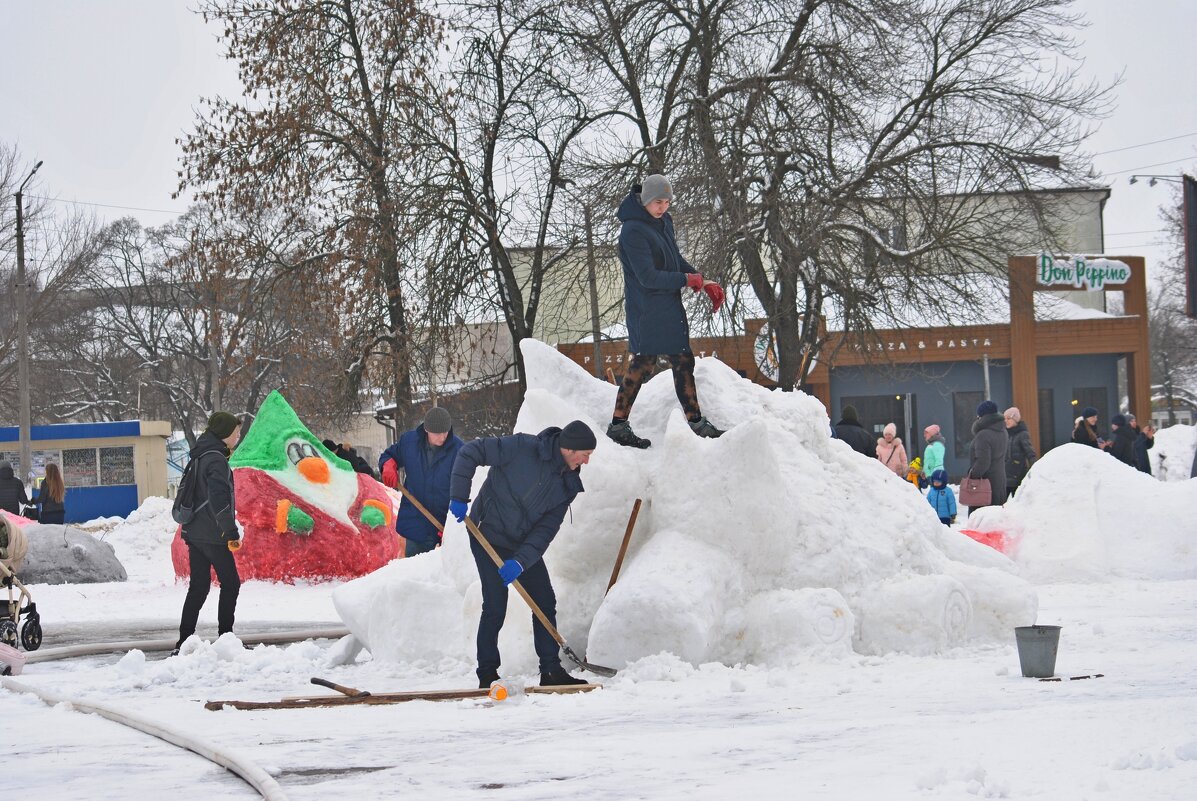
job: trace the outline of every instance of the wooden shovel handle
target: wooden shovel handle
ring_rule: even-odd
[[[411,494],[401,482],[396,487],[406,499],[410,501],[429,521],[438,531],[443,531],[443,523],[437,520],[420,501]]]
[[[522,586],[518,580],[511,583],[556,642],[561,646],[565,645],[564,639],[547,617]],[[502,559],[470,518],[466,517],[464,522],[470,532],[488,554],[498,568],[504,563]],[[400,483],[397,488],[438,530],[442,528],[442,524]]]
[[[341,693],[352,698],[360,698],[370,696],[370,692],[337,684],[328,680],[317,677],[311,677],[310,682],[315,685],[323,686]]]
[[[624,536],[609,582],[606,592],[609,592],[611,588],[616,582],[629,545],[630,540],[638,515],[642,503],[641,499],[637,498],[634,503],[627,525]]]

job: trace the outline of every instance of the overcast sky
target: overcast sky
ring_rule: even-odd
[[[178,138],[191,127],[199,97],[238,93],[235,69],[221,58],[213,32],[188,7],[191,0],[0,0],[0,140],[16,144],[30,166],[39,158],[45,161],[28,193],[99,206],[86,206],[104,220],[132,214],[148,226],[167,222],[186,208],[186,202],[170,198],[177,185]],[[1105,213],[1106,251],[1110,254],[1141,254],[1153,261],[1166,255],[1157,208],[1169,198],[1169,185],[1128,184],[1131,173],[1176,174],[1197,169],[1197,49],[1192,43],[1197,14],[1192,0],[1078,0],[1075,7],[1089,18],[1092,27],[1083,32],[1086,74],[1105,82],[1124,71],[1124,83],[1117,89],[1117,109],[1090,141],[1096,167],[1113,191]]]

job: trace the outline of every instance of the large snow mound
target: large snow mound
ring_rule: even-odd
[[[924,497],[877,462],[830,438],[828,417],[818,400],[801,393],[773,392],[743,379],[716,358],[698,359],[696,378],[704,414],[728,432],[718,440],[696,438],[683,420],[668,369],[646,383],[630,420],[638,433],[654,441],[649,451],[622,448],[603,437],[617,391],[541,342],[523,341],[529,384],[515,430],[529,433],[582,418],[599,434],[598,448],[581,475],[585,486],[546,556],[558,599],[558,626],[569,645],[595,662],[618,667],[664,650],[696,665],[710,662],[782,665],[851,653],[932,652],[971,640],[1007,640],[1013,627],[1035,622],[1038,596],[1006,557],[940,524]],[[464,528],[450,520],[442,549],[395,563],[334,590],[333,602],[348,627],[379,659],[412,662],[472,656],[481,592]],[[529,612],[516,593],[510,593],[508,618],[500,639],[505,671],[534,667]],[[635,497],[644,501],[618,583],[604,594]],[[475,495],[486,472],[475,477]]]
[[[1193,510],[1197,505],[1197,480],[1163,482],[1120,462],[1104,451],[1070,443],[1048,451],[1032,468],[1014,496],[1005,506],[979,509],[970,516],[967,527],[983,531],[1000,531],[1015,541],[1012,556],[1027,577],[1036,582],[1100,580],[1115,577],[1170,579],[1197,577],[1197,546],[1193,538]]]
[[[1197,426],[1189,425],[1176,425],[1156,431],[1154,447],[1148,452],[1153,474],[1162,481],[1188,481],[1191,477],[1197,443]]]

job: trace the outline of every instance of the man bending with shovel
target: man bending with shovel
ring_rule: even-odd
[[[544,615],[552,629],[533,616],[534,645],[539,661],[542,686],[578,685],[587,683],[570,675],[562,666],[555,617],[555,594],[542,557],[559,530],[570,503],[583,488],[580,478],[580,466],[587,464],[597,442],[594,434],[585,423],[575,420],[563,428],[549,427],[537,435],[524,434],[476,439],[462,447],[452,469],[449,511],[459,522],[464,522],[468,512],[472,528],[471,547],[481,581],[483,603],[477,636],[478,686],[486,688],[499,679],[500,654],[497,641],[507,610],[508,586],[516,579]],[[491,468],[471,508],[468,502],[473,476],[481,464]],[[481,540],[491,545],[503,564],[497,568]]]

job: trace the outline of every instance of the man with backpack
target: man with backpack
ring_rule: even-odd
[[[240,535],[235,517],[233,478],[228,459],[240,433],[240,420],[228,412],[218,411],[209,418],[207,427],[197,440],[181,482],[173,511],[175,519],[181,523],[181,535],[188,548],[190,581],[181,616],[179,639],[172,655],[177,655],[184,642],[195,633],[199,613],[209,593],[213,568],[220,583],[218,614],[218,633],[232,632],[238,594],[241,582],[232,551],[240,546]]]

